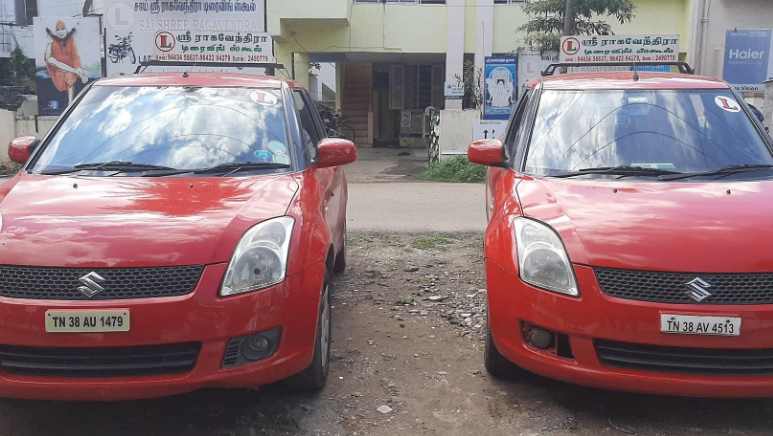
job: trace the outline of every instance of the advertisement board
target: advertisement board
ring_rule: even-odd
[[[726,38],[723,79],[738,89],[743,92],[764,92],[763,81],[773,77],[773,57],[770,52],[773,48],[773,31],[768,29],[760,30],[727,30]]]
[[[661,35],[653,34],[651,35],[604,35],[582,36],[562,36],[559,57],[560,63],[590,63],[633,62],[675,62],[679,60],[680,37],[676,34]]]
[[[254,55],[255,45],[248,46],[253,52],[241,51],[243,45],[239,43],[239,55],[232,55],[233,44],[226,44],[225,38],[229,36],[246,38],[249,34],[251,41],[258,35],[265,36],[266,27],[265,16],[265,0],[244,0],[212,2],[196,1],[138,1],[129,3],[124,0],[105,0],[104,15],[107,77],[132,74],[140,63],[154,59],[158,44],[163,39],[165,49],[173,42],[182,56],[183,45],[188,45],[190,55],[195,52],[191,49],[196,46],[196,56],[191,56],[190,62],[232,62],[214,60],[218,54],[249,58],[248,52]],[[207,36],[207,44],[195,44],[196,36],[200,36],[199,43]],[[260,58],[266,55],[265,43],[258,43],[262,49]],[[184,44],[178,38],[186,39],[189,34],[191,39],[190,43]],[[273,43],[272,45],[269,57],[273,60]],[[205,54],[210,56],[201,56],[201,46]],[[211,49],[213,40],[218,43]],[[218,51],[221,41],[224,48]]]
[[[457,81],[453,81],[451,82],[445,82],[444,95],[446,99],[464,99],[465,89],[463,84]]]
[[[35,17],[33,21],[35,37],[35,57],[38,100],[38,114],[44,116],[59,116],[77,94],[90,82],[101,77],[100,38],[99,19],[94,17]]]
[[[486,57],[484,69],[484,119],[499,119],[508,120],[514,108],[517,98],[517,57]]]

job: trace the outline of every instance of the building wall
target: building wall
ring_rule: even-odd
[[[712,0],[709,16],[709,21],[705,41],[705,57],[699,70],[701,74],[722,77],[723,69],[725,39],[727,30],[736,29],[773,29],[773,3],[769,0]],[[698,39],[700,33],[700,19],[693,23],[694,33]],[[694,7],[698,8],[697,15],[701,16],[703,9],[702,1],[694,0]]]
[[[0,162],[8,162],[8,146],[9,142],[15,139],[15,114],[11,111],[0,109]]]
[[[351,4],[349,16],[345,14],[341,5],[342,0],[328,0],[315,2],[302,13],[307,16],[314,16],[316,9],[339,11],[335,13],[325,12],[339,17],[350,17],[327,20],[282,19],[276,14],[289,13],[295,18],[300,12],[289,12],[292,3],[304,0],[268,0],[270,21],[268,30],[278,39],[277,52],[279,57],[289,59],[288,54],[294,52],[324,53],[329,52],[386,53],[445,53],[447,49],[447,14],[445,5],[409,5]],[[682,50],[687,51],[690,39],[691,3],[695,0],[636,0],[637,14],[632,22],[621,25],[611,17],[603,17],[609,22],[616,33],[638,34],[649,33],[680,33]],[[516,51],[521,44],[517,28],[526,23],[527,18],[519,4],[493,6],[493,53],[508,53]],[[485,0],[464,0],[464,53],[474,53],[478,28],[478,6]]]

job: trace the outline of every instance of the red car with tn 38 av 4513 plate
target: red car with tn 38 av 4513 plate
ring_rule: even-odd
[[[327,377],[330,347],[330,275],[345,268],[347,190],[343,165],[356,160],[355,144],[342,139],[325,139],[323,126],[306,91],[293,81],[247,75],[204,73],[163,73],[97,80],[81,93],[39,145],[32,137],[13,140],[8,153],[24,166],[20,173],[0,187],[0,244],[0,397],[72,400],[116,400],[172,395],[206,387],[256,387],[284,379],[293,387],[312,389],[322,387]]]
[[[494,375],[512,375],[523,369],[556,379],[594,387],[673,395],[724,397],[773,396],[773,143],[738,92],[720,80],[683,74],[616,72],[561,75],[532,80],[513,114],[502,140],[479,141],[469,146],[469,160],[491,166],[487,176],[488,225],[485,237],[486,274],[488,290],[488,330],[485,355],[486,368]]]

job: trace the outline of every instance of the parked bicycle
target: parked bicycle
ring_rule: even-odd
[[[132,33],[131,32],[125,37],[121,37],[116,34],[117,44],[111,44],[108,48],[108,56],[112,63],[117,63],[128,57],[133,65],[136,61],[136,56],[131,44]]]
[[[318,110],[323,122],[325,128],[327,132],[328,137],[333,138],[343,138],[355,142],[356,138],[355,129],[348,124],[346,124],[347,118],[341,117],[330,108],[321,104]]]

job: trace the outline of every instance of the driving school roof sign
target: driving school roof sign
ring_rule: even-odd
[[[160,61],[188,62],[197,63],[219,62],[226,63],[253,63],[271,64],[275,63],[272,38],[266,33],[218,32],[162,31],[155,34],[153,60]]]
[[[559,63],[574,63],[635,62],[678,62],[680,38],[676,33],[667,35],[604,35],[582,36],[567,36],[561,37],[561,49],[559,53]]]

